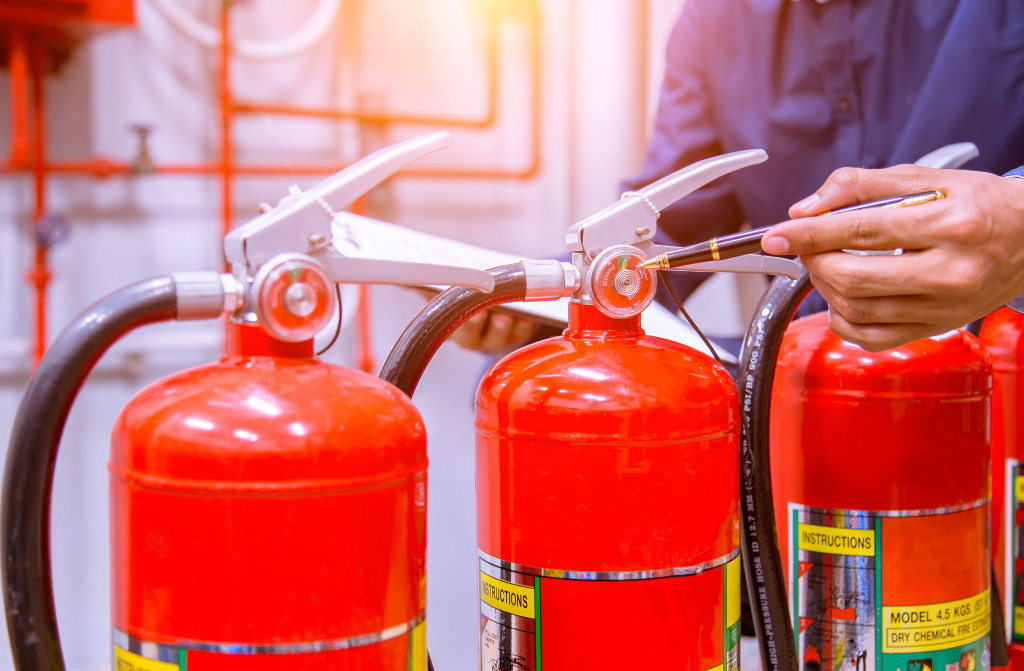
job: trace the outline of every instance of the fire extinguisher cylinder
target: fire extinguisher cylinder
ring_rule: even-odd
[[[312,339],[293,343],[273,337],[256,324],[231,324],[228,354],[220,362],[181,372],[150,385],[125,405],[114,427],[109,468],[111,493],[114,653],[117,667],[158,658],[188,671],[311,668],[425,671],[426,438],[422,420],[407,396],[377,377],[320,361],[314,356]]]
[[[481,669],[505,668],[514,663],[555,671],[579,668],[737,668],[739,635],[738,435],[736,390],[726,371],[709,357],[690,348],[643,334],[639,315],[618,319],[603,314],[593,303],[570,302],[569,328],[563,335],[527,346],[496,363],[480,383],[476,404]]]
[[[994,383],[992,402],[992,550],[996,583],[1005,608],[1006,638],[1009,645],[1009,662],[1012,669],[1024,669],[1024,451],[1019,417],[1024,396],[1024,315],[1008,307],[1003,307],[985,318],[980,331],[980,339],[993,361]]]
[[[758,308],[744,346],[738,383],[743,397],[744,533],[752,596],[761,596],[759,634],[766,669],[789,660],[787,666],[909,668],[923,660],[934,667],[987,668],[1003,658],[999,601],[991,595],[988,553],[988,396],[991,390],[991,367],[977,342],[963,331],[927,339],[888,352],[870,353],[839,339],[828,331],[826,314],[815,315],[786,326],[811,285],[806,274],[798,281],[776,280]],[[788,574],[789,589],[766,601],[770,585],[759,585],[764,564]],[[770,617],[772,605],[782,610]]]

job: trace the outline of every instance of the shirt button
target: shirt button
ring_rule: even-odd
[[[852,109],[852,105],[851,101],[848,97],[844,96],[839,99],[838,104],[839,109],[844,112],[848,112]]]

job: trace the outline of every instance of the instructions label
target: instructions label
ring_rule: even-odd
[[[480,639],[479,643],[480,671],[540,671],[540,581],[539,577],[492,564],[480,559],[479,564],[480,586]]]
[[[800,550],[843,555],[873,557],[875,553],[875,530],[862,530],[830,527],[811,524],[798,524],[798,546]]]
[[[946,603],[914,606],[882,607],[883,628],[883,653],[929,652],[967,644],[976,641],[990,632],[990,591],[986,590],[974,597]]]
[[[114,671],[180,671],[179,664],[148,659],[136,654],[123,649],[120,646],[114,645]]]
[[[482,602],[500,611],[525,618],[534,619],[535,613],[535,587],[530,587],[518,585],[495,578],[481,571],[480,576],[480,594]]]

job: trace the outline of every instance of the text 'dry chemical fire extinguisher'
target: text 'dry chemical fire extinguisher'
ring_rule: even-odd
[[[745,510],[760,556],[775,550],[773,526],[777,525],[782,566],[788,580],[791,611],[786,633],[795,637],[799,665],[805,669],[936,669],[985,670],[998,660],[1001,646],[989,640],[996,603],[990,585],[988,498],[990,364],[976,339],[961,330],[875,354],[839,339],[829,331],[825,313],[799,320],[780,336],[811,285],[806,274],[797,281],[778,278],[763,299],[745,343],[738,382],[743,398],[744,501],[757,502]],[[764,406],[771,390],[770,410]]]
[[[566,236],[573,263],[528,261],[492,270],[497,284],[492,295],[456,287],[437,296],[399,339],[381,374],[411,395],[426,364],[443,339],[476,311],[503,302],[571,297],[568,328],[562,336],[526,346],[496,363],[483,378],[476,396],[480,670],[485,671],[649,668],[736,669],[739,649],[738,407],[735,386],[725,370],[708,356],[675,342],[644,335],[639,315],[654,297],[656,276],[639,265],[665,249],[651,243],[659,210],[700,186],[735,169],[763,161],[766,154],[755,150],[714,158],[683,169],[570,228]],[[791,272],[796,264],[784,259],[741,258],[700,265],[705,270]]]
[[[224,251],[233,273],[176,274],[123,289],[87,311],[61,335],[39,365],[16,417],[4,475],[2,507],[3,582],[7,621],[15,664],[18,671],[63,671],[65,667],[55,618],[49,560],[49,505],[55,459],[69,407],[91,368],[109,346],[136,326],[175,319],[212,319],[230,313],[228,355],[221,362],[173,375],[146,388],[123,409],[113,432],[110,473],[114,669],[162,671],[309,669],[426,670],[425,625],[426,442],[421,418],[406,396],[379,378],[321,362],[313,353],[313,337],[336,312],[334,283],[466,284],[486,293],[494,287],[488,273],[464,268],[347,258],[331,245],[332,208],[342,208],[413,159],[451,143],[447,133],[419,137],[375,153],[305,192],[295,189],[281,203],[227,236]]]

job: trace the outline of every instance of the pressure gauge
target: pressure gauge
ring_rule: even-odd
[[[333,284],[322,266],[311,258],[298,254],[282,254],[271,259],[260,268],[254,281],[256,296],[255,311],[261,325],[275,337],[288,342],[298,342],[309,339],[325,327],[332,317],[336,307],[336,298]]]
[[[594,303],[604,314],[614,318],[626,318],[636,315],[646,308],[654,299],[657,283],[654,271],[638,267],[648,258],[638,249],[627,245],[615,245],[603,250],[594,260],[589,270],[588,281],[591,296]]]

